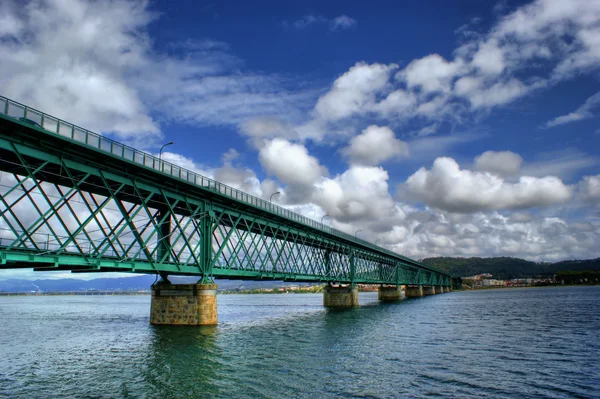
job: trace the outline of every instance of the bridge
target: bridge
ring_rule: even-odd
[[[379,284],[379,299],[396,300],[402,298],[402,286],[407,297],[445,292],[451,288],[451,279],[448,274],[289,210],[60,119],[0,96],[0,268],[32,268],[36,271],[107,272],[152,273],[162,277],[152,288],[151,324],[217,324],[217,315],[215,278],[272,280],[327,283],[324,293],[324,306],[350,307],[358,305],[357,284]],[[171,284],[168,275],[198,276],[198,284]]]

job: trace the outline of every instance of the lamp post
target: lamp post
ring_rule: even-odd
[[[165,144],[160,148],[159,155],[159,159],[162,159],[162,152],[164,148],[165,147],[171,145],[175,144],[174,143],[172,140],[171,142],[169,142]]]
[[[376,246],[378,241],[382,241],[382,239],[378,239],[375,241],[375,244]]]
[[[164,172],[164,164],[162,161],[162,152],[164,148],[165,147],[174,144],[174,142],[172,141],[163,145],[160,149],[159,154],[160,168],[161,172]]]
[[[356,231],[355,234],[355,239],[357,239],[357,234],[363,230],[361,229],[360,229]]]
[[[323,224],[323,220],[325,217],[329,217],[331,215],[326,214],[322,216],[321,219],[321,224]]]
[[[269,201],[271,204],[273,196],[276,195],[280,194],[279,190],[278,192],[273,192],[275,193],[271,194]]]

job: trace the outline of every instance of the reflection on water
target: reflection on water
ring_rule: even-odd
[[[598,342],[600,286],[459,292],[388,304],[378,304],[376,294],[361,294],[361,307],[344,312],[323,309],[321,295],[219,295],[219,325],[214,327],[151,326],[148,322],[150,297],[115,296],[99,297],[1,297],[0,303],[0,397],[113,398],[191,398],[214,397],[282,398],[360,397],[381,398],[408,397],[565,397],[599,397]]]

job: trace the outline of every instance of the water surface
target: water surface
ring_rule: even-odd
[[[321,294],[283,295],[222,295],[218,297],[220,324],[216,327],[149,326],[150,296],[66,296],[0,297],[0,397],[21,398],[314,398],[483,398],[600,398],[600,287],[554,287],[549,288],[495,290],[451,293],[404,301],[394,304],[379,304],[375,293],[359,294],[362,307],[344,312],[323,309]]]

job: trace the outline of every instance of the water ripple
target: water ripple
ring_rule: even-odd
[[[347,311],[324,310],[321,295],[287,295],[219,296],[219,325],[215,327],[187,327],[153,326],[148,325],[150,297],[0,297],[0,398],[279,398],[283,397],[306,398],[589,398],[600,397],[600,370],[597,355],[600,349],[596,333],[600,327],[600,287],[565,287],[559,288],[459,292],[390,304],[378,304],[376,294],[360,294],[361,307]]]

